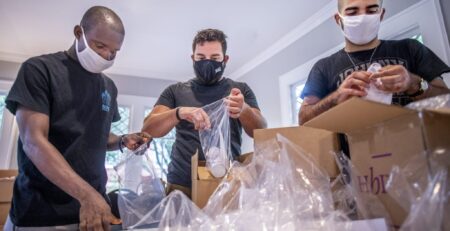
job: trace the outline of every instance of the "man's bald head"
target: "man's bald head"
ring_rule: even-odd
[[[80,24],[86,32],[87,32],[99,25],[104,25],[115,31],[124,35],[125,31],[124,26],[120,18],[115,12],[108,8],[103,6],[94,6],[87,10],[83,16]]]
[[[348,0],[337,0],[338,4],[338,11],[341,13],[343,9],[343,8]],[[378,0],[380,6],[382,6],[383,2],[383,0]]]

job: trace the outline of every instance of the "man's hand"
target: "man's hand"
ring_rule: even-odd
[[[334,102],[335,104],[339,104],[345,101],[354,96],[362,97],[367,95],[367,91],[366,90],[369,86],[371,73],[363,71],[359,71],[361,72],[354,72],[345,79],[338,89],[334,94]]]
[[[186,120],[194,124],[195,129],[198,130],[209,129],[211,126],[209,117],[205,111],[201,108],[191,107],[180,107],[179,110],[179,116],[182,120]]]
[[[240,117],[241,113],[246,105],[244,101],[244,97],[240,90],[237,88],[233,88],[231,91],[230,95],[227,98],[228,109],[230,117],[236,119]]]
[[[109,206],[104,199],[97,191],[93,191],[83,199],[79,201],[81,206],[79,215],[80,217],[80,223],[79,227],[81,231],[105,231],[110,230],[110,224],[117,224],[118,219],[112,215],[111,210]]]
[[[152,140],[152,138],[148,133],[144,132],[140,132],[138,133],[128,134],[123,137],[123,142],[126,147],[131,150],[135,150],[145,143],[150,143]]]
[[[404,66],[400,65],[390,65],[382,68],[379,72],[375,73],[371,76],[371,80],[375,82],[375,86],[380,90],[393,93],[406,92],[412,94],[417,91],[419,87],[420,79],[414,81],[412,76]],[[412,84],[415,82],[416,84]]]

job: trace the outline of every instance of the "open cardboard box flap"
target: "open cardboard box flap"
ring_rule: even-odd
[[[346,133],[371,126],[378,123],[389,120],[396,117],[407,114],[416,113],[416,111],[402,107],[383,104],[361,99],[356,97],[351,99],[350,99],[343,103],[334,107],[318,116],[305,124],[305,126],[316,128],[319,128],[335,132]]]

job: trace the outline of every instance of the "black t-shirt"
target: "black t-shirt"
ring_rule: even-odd
[[[402,65],[410,72],[418,75],[430,83],[435,77],[440,77],[443,73],[450,72],[450,68],[429,49],[425,46],[415,40],[409,39],[395,41],[393,40],[383,40],[373,55],[372,63],[377,62],[383,66],[392,65]],[[366,71],[371,64],[370,58],[375,49],[370,50],[350,53],[349,54],[356,66],[356,69],[343,49],[338,52],[317,62],[312,69],[307,80],[305,87],[301,95],[301,99],[307,96],[315,96],[321,99],[338,89],[338,88],[345,78],[355,71]],[[404,105],[412,102],[412,99],[403,93],[399,93],[393,95],[393,104]]]
[[[64,52],[55,53],[32,58],[23,63],[6,101],[6,106],[14,115],[19,106],[48,115],[49,119],[49,127],[48,140],[59,151],[75,172],[101,194],[105,196],[107,176],[104,165],[107,142],[110,131],[111,123],[120,119],[117,106],[117,89],[112,80],[102,74],[94,74],[87,71],[76,61],[72,59]],[[49,226],[73,224],[79,222],[79,202],[67,194],[44,177],[24,152],[22,141],[19,137],[18,146],[18,161],[19,173],[15,182],[10,216],[14,224],[18,226]]]
[[[247,84],[234,81],[228,78],[224,78],[216,84],[211,86],[202,85],[193,80],[187,82],[174,84],[165,89],[158,100],[155,105],[162,105],[170,108],[183,107],[202,107],[221,99],[229,95],[232,88],[239,88],[244,97],[244,100],[250,107],[259,109],[256,98],[254,94]],[[181,121],[176,127],[176,139],[172,148],[171,161],[168,167],[168,183],[181,185],[187,187],[191,187],[191,157],[198,150],[200,159],[204,160],[204,156],[199,139],[199,134],[192,123],[185,121]],[[230,118],[230,127],[231,149],[233,157],[239,156],[241,152],[241,142],[242,126],[240,120]]]

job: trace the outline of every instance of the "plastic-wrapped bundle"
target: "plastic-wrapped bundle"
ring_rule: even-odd
[[[156,171],[150,158],[147,144],[145,144],[134,151],[126,150],[124,154],[124,158],[115,168],[119,178],[120,188],[118,198],[118,206],[123,228],[128,228],[133,226],[144,219],[144,218],[164,197],[164,189],[160,177],[156,175]]]
[[[408,108],[416,110],[433,109],[435,109],[450,108],[450,94],[445,94],[447,95],[442,95],[430,98],[424,99],[419,101],[413,102],[407,105]]]
[[[206,161],[206,165],[212,175],[219,178],[225,175],[230,165],[231,156],[230,141],[230,131],[229,116],[227,106],[225,99],[222,99],[207,105],[202,108],[208,116],[210,121],[210,128],[201,130],[199,132],[199,136],[201,144]]]
[[[385,222],[381,221],[376,222],[380,227],[375,227],[365,221],[352,222],[346,214],[340,211],[335,211],[329,176],[317,164],[311,157],[300,148],[282,136],[278,135],[276,140],[272,140],[265,143],[259,148],[260,152],[255,153],[250,163],[245,165],[235,161],[221,184],[212,196],[203,211],[197,208],[189,199],[179,192],[173,192],[137,223],[134,227],[144,227],[141,225],[158,224],[158,230],[256,230],[341,230],[345,231],[358,230],[386,230]]]

